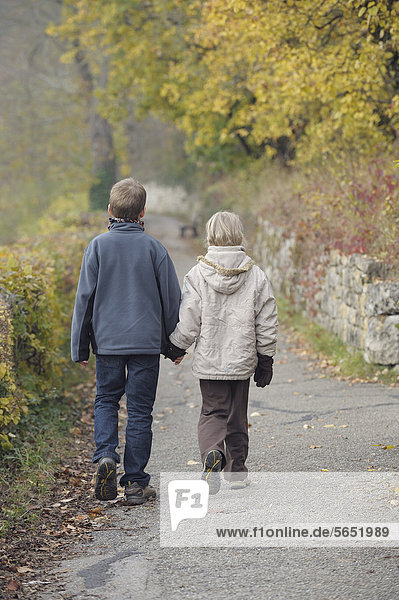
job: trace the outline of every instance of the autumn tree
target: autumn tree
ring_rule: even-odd
[[[189,151],[226,167],[235,162],[242,155],[255,159],[266,153],[287,162],[294,159],[305,162],[343,152],[361,155],[376,147],[385,149],[395,140],[399,108],[398,49],[399,14],[398,1],[389,0],[206,0],[106,0],[66,0],[74,12],[67,14],[58,32],[65,38],[73,40],[78,33],[81,46],[96,70],[105,55],[108,63],[108,79],[106,87],[97,91],[102,115],[114,122],[123,119],[128,105],[134,102],[140,113],[151,111],[173,121],[186,134]],[[76,56],[72,47],[69,58]]]

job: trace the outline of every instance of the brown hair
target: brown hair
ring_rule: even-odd
[[[144,208],[146,203],[146,190],[139,182],[132,178],[127,178],[116,183],[111,189],[109,202],[112,215],[117,218],[122,218],[137,219]]]

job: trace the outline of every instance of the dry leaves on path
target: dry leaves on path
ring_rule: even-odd
[[[112,518],[113,503],[101,503],[94,498],[92,481],[94,469],[91,459],[93,422],[91,400],[91,395],[88,391],[88,386],[83,386],[82,391],[90,404],[84,407],[78,426],[71,427],[71,440],[72,450],[67,463],[62,465],[53,475],[56,479],[49,492],[45,497],[32,497],[26,509],[35,517],[28,523],[21,523],[10,530],[0,541],[0,598],[4,591],[9,598],[40,598],[40,590],[48,584],[46,570],[67,554],[71,554],[71,544],[78,541],[89,541],[94,530],[109,525]]]

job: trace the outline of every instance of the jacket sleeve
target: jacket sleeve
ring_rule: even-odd
[[[258,295],[255,310],[256,349],[259,354],[273,357],[276,351],[277,339],[278,323],[277,306],[270,283],[263,271],[263,284]]]
[[[191,346],[200,333],[201,327],[201,296],[195,288],[192,280],[187,274],[184,279],[181,304],[179,314],[179,321],[174,332],[170,335],[170,339],[175,346],[185,350]]]
[[[159,264],[157,272],[159,291],[161,297],[163,312],[163,316],[166,336],[169,337],[170,333],[174,330],[178,321],[179,308],[181,295],[180,286],[173,263],[169,255],[166,252],[165,256]]]
[[[98,268],[98,259],[93,244],[90,243],[86,249],[83,258],[78,286],[76,296],[72,321],[71,340],[71,355],[72,361],[77,362],[88,360],[90,352],[89,348],[90,342],[90,334],[92,317],[94,300],[97,282]]]

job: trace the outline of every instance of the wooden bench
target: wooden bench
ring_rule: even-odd
[[[186,237],[186,232],[191,232],[191,237],[198,237],[198,230],[196,222],[191,224],[186,224],[181,226],[180,229],[180,237],[182,238]]]

